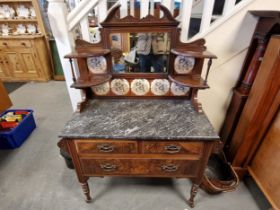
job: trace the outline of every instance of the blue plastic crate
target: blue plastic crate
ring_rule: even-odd
[[[29,112],[29,114],[23,118],[23,120],[14,128],[10,131],[4,132],[6,131],[0,131],[0,149],[13,149],[17,148],[21,146],[36,127],[36,126],[33,114],[33,110],[22,110],[24,109],[15,110],[9,109],[11,110],[7,110],[1,114],[0,113],[0,117],[4,115],[9,112],[21,111],[25,111]]]

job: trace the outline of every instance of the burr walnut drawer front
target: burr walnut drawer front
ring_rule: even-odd
[[[121,159],[105,158],[107,159],[80,158],[80,161],[83,173],[88,176],[109,175],[115,176],[122,175],[148,176],[153,177],[169,177],[173,176],[180,177],[192,177],[197,175],[199,163],[199,160],[191,159],[193,160],[173,159],[148,159],[139,158]]]
[[[203,144],[204,143],[198,142],[190,142],[170,141],[144,141],[143,144],[143,153],[148,154],[181,154],[198,155],[202,154]]]
[[[80,154],[109,154],[111,153],[118,154],[138,153],[137,146],[137,142],[131,141],[119,141],[121,140],[116,141],[110,140],[76,140],[75,143],[76,149],[79,155]]]

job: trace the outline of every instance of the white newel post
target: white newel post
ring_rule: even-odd
[[[48,8],[48,14],[49,20],[53,35],[55,39],[64,74],[68,91],[71,101],[74,112],[77,107],[77,103],[82,101],[82,95],[80,91],[69,87],[73,82],[71,72],[71,68],[70,64],[68,60],[63,58],[65,55],[72,52],[74,47],[74,39],[72,33],[68,31],[68,27],[66,19],[68,13],[66,5],[64,0],[48,0],[49,3]]]

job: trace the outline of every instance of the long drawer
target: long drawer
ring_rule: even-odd
[[[165,159],[157,158],[153,159],[145,158],[117,158],[119,159],[105,158],[101,159],[97,158],[80,158],[80,162],[82,170],[82,173],[88,176],[99,176],[108,175],[106,176],[128,175],[158,177],[193,177],[197,175],[199,163],[199,160],[170,159]]]
[[[111,154],[109,153],[116,154],[125,154],[136,153],[138,152],[137,141],[133,141],[109,140],[75,140],[75,146],[78,153],[79,154]]]
[[[148,154],[183,154],[194,155],[198,155],[202,153],[203,145],[203,143],[199,142],[189,142],[171,141],[144,141],[143,144],[143,153]]]

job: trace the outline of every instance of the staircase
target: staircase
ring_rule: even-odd
[[[218,54],[218,60],[213,63],[213,73],[218,80],[211,79],[211,74],[209,82],[211,89],[203,92],[200,97],[203,104],[204,98],[218,96],[219,100],[213,101],[212,99],[213,104],[208,104],[211,99],[205,100],[209,102],[204,107],[206,113],[216,128],[218,130],[223,119],[230,96],[231,89],[234,85],[238,77],[245,54],[246,48],[250,43],[250,33],[253,33],[254,28],[257,21],[253,18],[249,17],[250,22],[249,26],[244,30],[249,30],[245,37],[235,44],[234,40],[238,34],[227,35],[228,29],[218,31],[229,21],[235,19],[241,23],[232,25],[235,27],[234,34],[238,29],[244,20],[236,18],[241,11],[244,17],[250,8],[268,9],[272,10],[278,7],[280,10],[280,5],[273,0],[235,0],[142,0],[65,0],[48,0],[49,3],[48,14],[54,37],[56,41],[64,71],[67,85],[73,108],[75,110],[77,102],[83,99],[82,93],[78,90],[69,88],[72,82],[69,62],[62,57],[74,50],[74,42],[75,38],[79,37],[91,42],[98,42],[99,37],[98,34],[99,23],[105,19],[108,12],[114,5],[121,4],[120,14],[122,18],[129,14],[136,16],[145,17],[146,15],[155,13],[154,9],[156,4],[160,3],[167,7],[180,23],[181,31],[181,41],[186,42],[192,41],[199,38],[206,38],[209,49]],[[238,65],[234,65],[236,69],[234,73],[226,71],[218,74],[215,70],[226,64],[235,58],[239,58]],[[215,40],[216,32],[229,37],[229,41],[224,37],[222,41]],[[89,14],[93,22],[89,23],[88,18]],[[223,81],[228,81],[227,77],[231,77],[228,83]],[[223,75],[222,79],[219,75]]]

